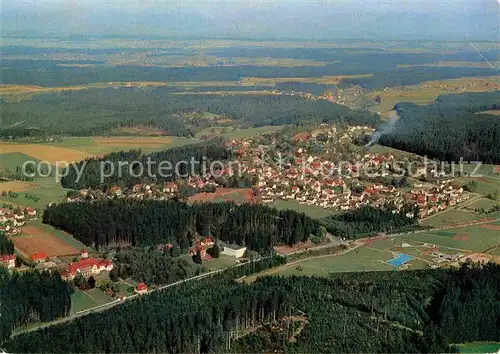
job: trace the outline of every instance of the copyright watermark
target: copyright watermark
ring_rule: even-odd
[[[456,162],[443,162],[425,158],[413,161],[393,159],[389,160],[375,159],[359,161],[341,161],[333,162],[314,159],[285,159],[279,153],[276,159],[267,158],[259,161],[243,161],[235,160],[231,161],[209,160],[205,157],[198,159],[192,157],[188,160],[172,161],[147,159],[130,161],[105,160],[96,162],[83,161],[78,163],[71,163],[67,161],[58,161],[54,164],[47,161],[27,161],[22,165],[21,172],[27,178],[44,177],[54,177],[57,183],[69,175],[73,183],[78,184],[86,172],[94,175],[98,174],[99,181],[103,184],[109,181],[116,181],[122,178],[181,179],[189,177],[216,178],[231,176],[242,177],[245,173],[268,176],[274,178],[288,175],[293,171],[294,176],[307,177],[339,177],[346,176],[352,178],[403,177],[422,178],[453,177],[467,176],[472,177],[483,177],[479,172],[482,165],[481,161],[466,161],[462,159]]]

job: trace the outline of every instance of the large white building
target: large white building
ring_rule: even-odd
[[[223,247],[222,254],[225,255],[237,258],[241,258],[243,257],[246,250],[246,247],[243,246],[233,245],[224,244]]]

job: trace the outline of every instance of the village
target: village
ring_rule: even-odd
[[[407,217],[424,218],[445,209],[469,198],[468,194],[443,171],[432,165],[427,166],[421,161],[413,161],[411,179],[406,177],[408,172],[395,179],[393,173],[402,161],[398,159],[391,153],[374,153],[369,151],[353,152],[345,148],[358,135],[372,132],[371,127],[357,126],[342,129],[325,124],[312,132],[295,134],[287,151],[276,149],[276,138],[262,137],[251,139],[229,141],[225,145],[233,151],[237,159],[214,171],[207,171],[203,176],[195,176],[159,184],[137,184],[130,188],[111,187],[106,191],[84,189],[67,196],[67,202],[111,198],[150,199],[164,200],[179,196],[181,190],[191,189],[190,195],[198,193],[213,193],[223,186],[221,182],[236,176],[247,176],[247,180],[255,181],[252,187],[255,202],[271,203],[278,199],[291,200],[304,205],[313,205],[332,210],[347,211],[369,205],[375,207],[392,207],[396,213],[406,206],[419,206],[418,216],[408,212]],[[309,152],[311,145],[315,145],[316,152]],[[432,178],[432,183],[418,179]]]

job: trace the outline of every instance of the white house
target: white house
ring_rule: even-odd
[[[241,258],[243,257],[246,250],[246,247],[243,246],[233,245],[224,244],[221,254],[237,258]]]

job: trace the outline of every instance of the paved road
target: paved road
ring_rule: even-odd
[[[150,290],[146,293],[141,295],[135,294],[128,296],[124,299],[120,300],[115,300],[112,302],[96,306],[85,310],[79,311],[71,315],[54,321],[42,323],[38,326],[29,328],[19,332],[13,333],[12,337],[16,336],[20,334],[63,323],[88,314],[103,311],[140,296],[148,295],[156,291],[162,291],[171,287],[190,281],[198,280],[224,271],[226,269],[222,269],[213,271],[190,278],[179,281]],[[396,237],[449,229],[457,228],[457,225],[451,225],[449,226],[442,226],[430,229],[410,231],[411,232],[397,233],[385,235],[387,238]],[[315,251],[327,248],[338,246],[340,243],[337,237],[334,242],[316,246],[306,249],[297,250],[286,255],[287,256],[311,251]],[[472,221],[468,223],[464,223],[463,226],[480,225],[500,221],[500,217],[496,219],[484,221]],[[359,246],[355,246],[341,253],[346,253],[352,251]],[[321,255],[310,257],[312,259],[313,258],[330,256],[332,255]],[[293,262],[287,265],[295,263],[305,261],[302,259]],[[234,266],[234,267],[241,266],[248,263],[241,263]],[[357,240],[348,240],[352,242]],[[327,238],[331,239],[332,235]]]
[[[146,293],[140,295],[136,294],[131,295],[121,300],[115,300],[111,302],[80,311],[77,312],[71,315],[54,321],[42,323],[35,327],[31,327],[21,331],[13,333],[12,336],[13,337],[23,333],[31,332],[42,328],[49,327],[54,325],[63,323],[74,319],[91,313],[100,312],[111,308],[117,305],[138,297],[150,294],[157,291],[162,291],[171,287],[190,281],[198,280],[221,272],[226,269],[221,269],[219,270],[213,271],[179,281],[150,290]],[[234,266],[235,267],[243,265],[248,263],[241,263]]]

